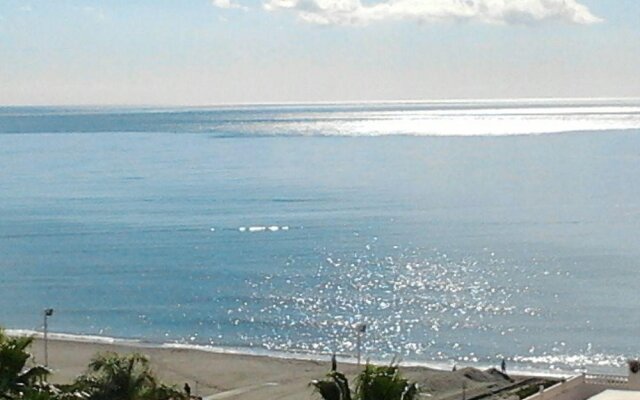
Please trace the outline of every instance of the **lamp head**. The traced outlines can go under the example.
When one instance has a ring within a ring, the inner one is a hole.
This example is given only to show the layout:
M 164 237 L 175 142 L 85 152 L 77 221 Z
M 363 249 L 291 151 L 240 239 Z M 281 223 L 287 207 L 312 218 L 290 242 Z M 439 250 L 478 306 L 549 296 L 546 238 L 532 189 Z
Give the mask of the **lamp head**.
M 52 308 L 48 308 L 44 310 L 44 315 L 47 316 L 52 316 L 54 311 Z

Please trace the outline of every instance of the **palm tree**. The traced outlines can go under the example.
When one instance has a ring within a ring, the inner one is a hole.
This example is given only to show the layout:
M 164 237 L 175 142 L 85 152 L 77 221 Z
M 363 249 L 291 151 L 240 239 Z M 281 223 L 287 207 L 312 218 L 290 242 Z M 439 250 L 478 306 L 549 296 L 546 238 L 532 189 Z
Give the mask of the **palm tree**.
M 48 369 L 42 366 L 27 367 L 27 362 L 31 356 L 27 350 L 34 340 L 30 337 L 9 337 L 5 335 L 3 330 L 0 328 L 0 399 L 10 399 L 19 398 L 28 392 L 37 392 L 44 387 L 44 380 L 49 373 Z
M 392 364 L 388 366 L 376 366 L 368 364 L 358 377 L 356 392 L 356 400 L 412 400 L 417 398 L 418 388 L 415 383 L 409 383 L 407 379 L 401 377 L 399 370 L 397 365 Z
M 150 368 L 148 359 L 143 355 L 136 353 L 121 356 L 112 352 L 100 353 L 89 363 L 89 372 L 76 380 L 76 388 L 87 393 L 88 400 L 178 400 L 187 399 L 186 395 L 170 387 L 159 385 Z
M 351 400 L 351 395 L 348 383 L 348 379 L 341 373 L 333 370 L 327 375 L 327 379 L 323 380 L 315 380 L 311 382 L 311 384 L 324 400 Z
M 357 384 L 354 396 L 354 400 L 412 400 L 417 399 L 418 391 L 418 386 L 414 383 L 409 383 L 407 379 L 401 377 L 398 366 L 393 364 L 386 366 L 376 366 L 367 364 L 364 369 L 357 378 Z M 341 373 L 336 371 L 332 371 L 327 375 L 327 379 L 319 381 L 317 380 L 311 382 L 311 384 L 324 400 L 351 400 L 351 393 L 349 387 L 347 378 Z

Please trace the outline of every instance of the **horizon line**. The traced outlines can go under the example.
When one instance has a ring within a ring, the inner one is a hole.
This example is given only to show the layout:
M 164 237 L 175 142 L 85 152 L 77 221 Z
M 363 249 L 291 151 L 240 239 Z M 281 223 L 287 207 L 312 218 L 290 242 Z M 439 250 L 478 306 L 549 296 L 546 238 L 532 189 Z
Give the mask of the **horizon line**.
M 253 102 L 224 102 L 204 104 L 183 104 L 161 103 L 95 103 L 79 104 L 75 103 L 53 104 L 0 104 L 0 108 L 39 107 L 50 107 L 101 108 L 136 108 L 218 108 L 277 106 L 306 106 L 376 104 L 436 104 L 441 103 L 450 104 L 470 102 L 475 103 L 508 102 L 512 101 L 529 102 L 586 101 L 640 101 L 640 96 L 627 96 L 611 97 L 606 97 L 526 97 L 504 98 L 486 98 L 424 99 L 364 100 L 334 100 L 312 101 L 275 101 Z

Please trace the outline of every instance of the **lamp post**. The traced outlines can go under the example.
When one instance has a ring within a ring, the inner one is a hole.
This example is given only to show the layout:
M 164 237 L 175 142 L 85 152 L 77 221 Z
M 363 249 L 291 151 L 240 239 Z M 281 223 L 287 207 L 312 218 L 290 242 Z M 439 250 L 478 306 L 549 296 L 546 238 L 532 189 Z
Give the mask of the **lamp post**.
M 365 334 L 367 326 L 365 322 L 360 322 L 355 325 L 354 328 L 356 330 L 357 340 L 357 365 L 360 366 L 361 362 L 361 348 L 362 336 Z
M 52 308 L 46 308 L 43 313 L 44 317 L 44 360 L 45 367 L 48 367 L 48 317 L 52 316 L 54 311 Z

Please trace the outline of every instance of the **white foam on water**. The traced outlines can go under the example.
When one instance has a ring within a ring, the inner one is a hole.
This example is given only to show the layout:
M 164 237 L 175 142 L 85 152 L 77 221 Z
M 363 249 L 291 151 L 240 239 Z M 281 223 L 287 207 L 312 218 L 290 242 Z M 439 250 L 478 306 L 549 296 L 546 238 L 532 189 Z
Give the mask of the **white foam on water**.
M 551 354 L 535 356 L 514 356 L 513 360 L 522 363 L 537 365 L 566 365 L 581 366 L 583 369 L 591 367 L 604 367 L 623 368 L 627 362 L 627 357 L 623 355 L 614 355 L 597 353 L 599 354 Z
M 49 339 L 55 340 L 79 342 L 86 343 L 109 344 L 116 344 L 138 346 L 144 344 L 141 340 L 133 339 L 116 338 L 112 337 L 95 335 L 84 335 L 53 332 L 48 332 L 47 335 Z M 10 336 L 27 337 L 32 337 L 40 339 L 44 338 L 44 333 L 40 331 L 21 329 L 8 329 L 4 331 Z
M 283 226 L 273 225 L 265 226 L 258 225 L 254 226 L 247 226 L 249 227 L 242 226 L 238 228 L 238 231 L 243 232 L 257 233 L 260 232 L 270 232 L 287 231 L 290 229 L 289 226 Z

